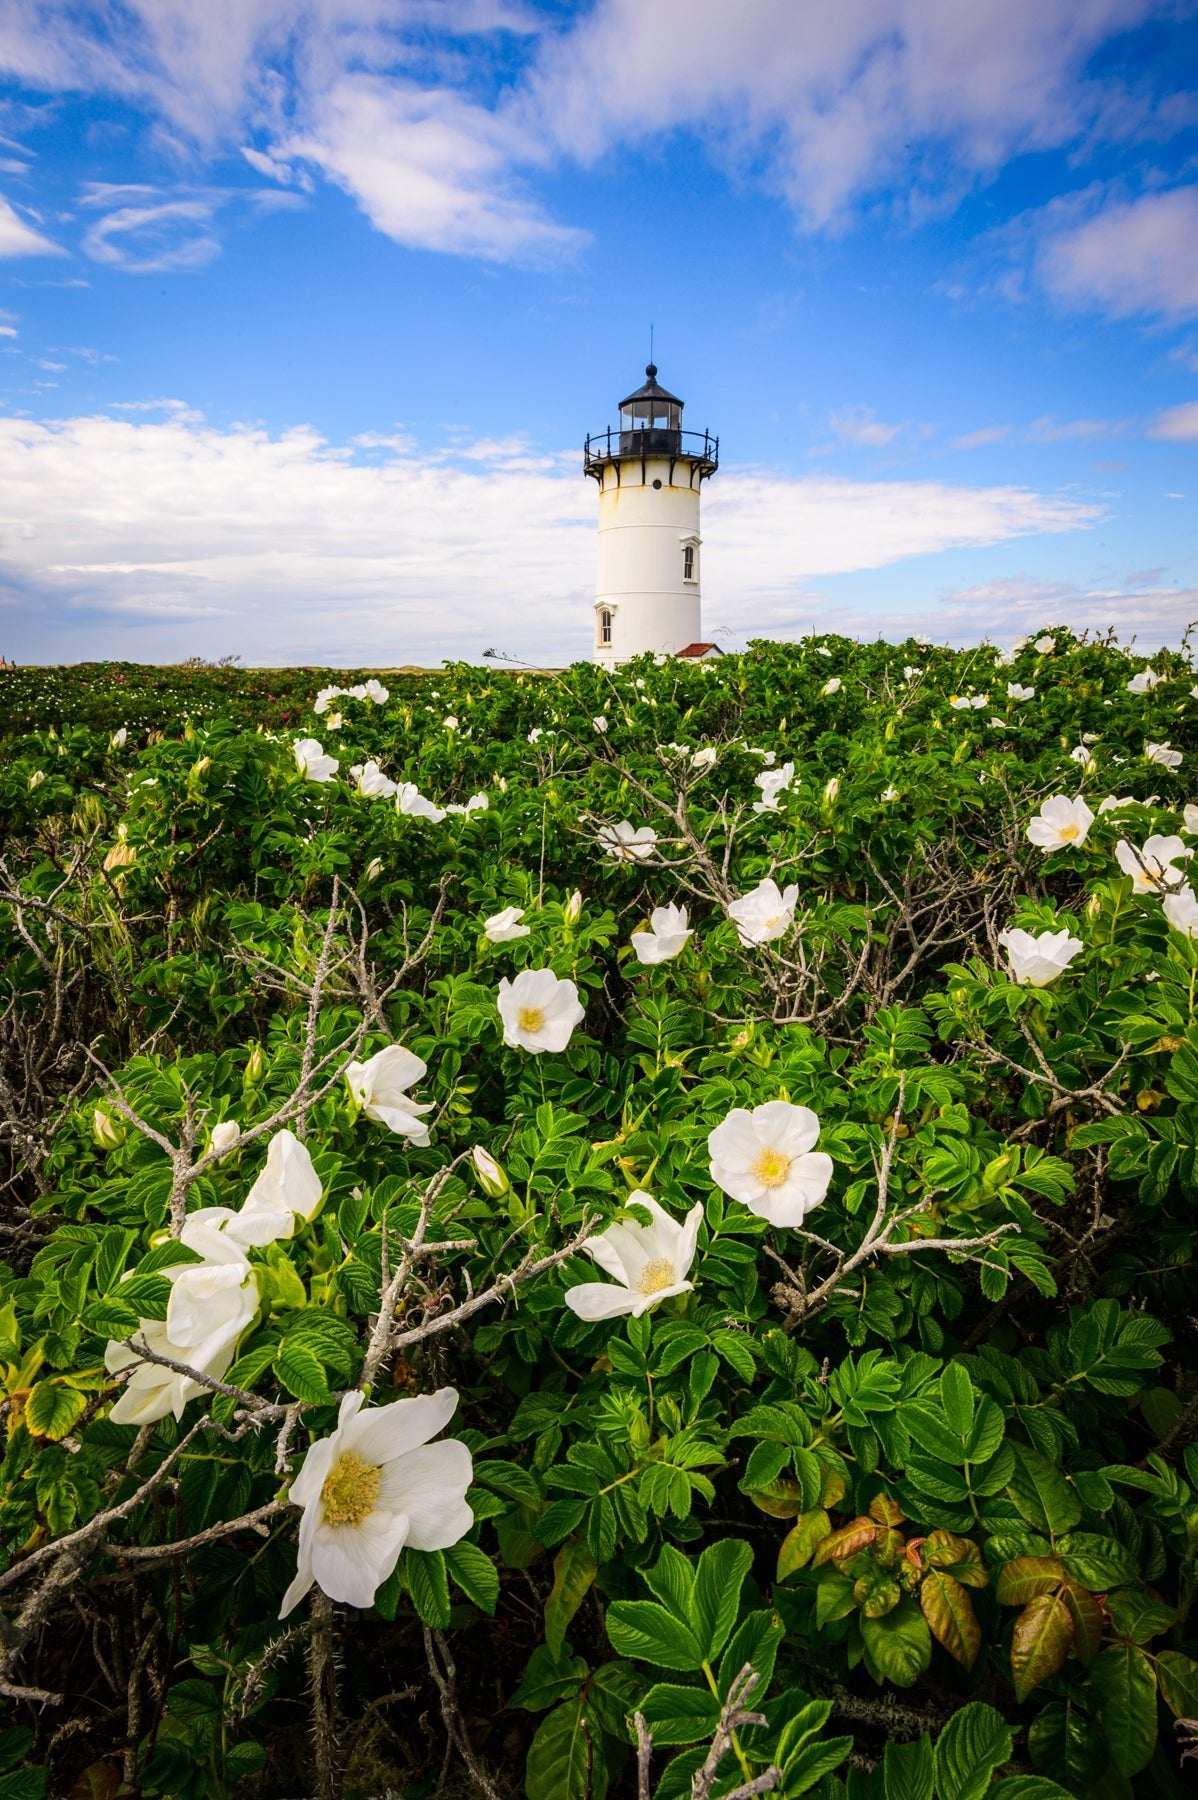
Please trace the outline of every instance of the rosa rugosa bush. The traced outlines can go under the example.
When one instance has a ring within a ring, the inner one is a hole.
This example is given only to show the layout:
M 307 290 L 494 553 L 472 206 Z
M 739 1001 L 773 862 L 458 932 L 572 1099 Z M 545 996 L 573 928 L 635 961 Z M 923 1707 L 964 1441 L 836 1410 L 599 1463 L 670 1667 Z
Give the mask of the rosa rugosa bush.
M 773 1794 L 833 1800 L 1144 1800 L 1185 1795 L 1198 1743 L 1198 1374 L 1192 1268 L 1198 1177 L 1198 689 L 1185 651 L 1141 658 L 1053 627 L 1005 652 L 809 639 L 698 665 L 649 657 L 622 668 L 339 676 L 221 669 L 0 671 L 0 1361 L 7 1421 L 0 1486 L 0 1792 L 150 1797 L 479 1794 L 549 1800 Z

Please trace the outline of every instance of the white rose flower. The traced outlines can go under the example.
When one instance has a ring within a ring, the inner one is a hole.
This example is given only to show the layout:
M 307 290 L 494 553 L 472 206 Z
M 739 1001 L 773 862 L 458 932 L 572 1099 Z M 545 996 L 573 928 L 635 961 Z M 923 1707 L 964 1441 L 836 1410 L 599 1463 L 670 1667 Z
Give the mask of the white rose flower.
M 1198 835 L 1198 805 L 1187 803 L 1183 809 L 1183 828 L 1189 835 Z
M 483 927 L 484 933 L 490 942 L 497 944 L 516 940 L 530 935 L 531 928 L 519 922 L 524 918 L 524 909 L 513 906 L 509 906 L 498 913 L 487 918 Z
M 451 714 L 446 716 L 443 721 L 444 728 L 450 731 L 456 731 L 459 727 L 459 719 L 455 716 Z
M 671 959 L 679 954 L 693 933 L 687 926 L 687 908 L 671 904 L 652 910 L 650 930 L 634 932 L 630 939 L 638 962 L 645 965 L 655 965 Z
M 702 772 L 712 767 L 717 760 L 718 752 L 715 747 L 707 746 L 697 750 L 691 757 L 691 767 L 697 772 Z
M 422 796 L 416 784 L 409 782 L 399 784 L 395 797 L 396 811 L 403 816 L 426 819 L 434 823 L 440 823 L 446 816 L 446 810 L 437 806 L 430 800 Z
M 1085 744 L 1078 744 L 1069 753 L 1070 760 L 1086 768 L 1090 768 L 1093 762 L 1090 750 Z
M 694 1258 L 704 1206 L 697 1202 L 680 1224 L 649 1195 L 637 1189 L 625 1203 L 648 1210 L 652 1223 L 646 1227 L 635 1220 L 614 1224 L 602 1233 L 585 1239 L 580 1247 L 619 1285 L 604 1282 L 584 1283 L 565 1292 L 565 1303 L 578 1316 L 590 1322 L 629 1315 L 637 1319 L 662 1300 L 693 1289 L 693 1283 L 687 1277 Z
M 833 1170 L 831 1157 L 814 1149 L 820 1130 L 818 1116 L 809 1108 L 778 1099 L 750 1109 L 734 1108 L 708 1138 L 711 1177 L 719 1188 L 776 1227 L 794 1227 L 825 1198 Z
M 319 715 L 325 714 L 332 699 L 342 694 L 344 690 L 338 687 L 328 687 L 319 691 L 313 704 L 313 710 Z
M 241 1250 L 221 1233 L 195 1231 L 189 1247 L 204 1255 L 204 1262 L 176 1266 L 163 1271 L 172 1285 L 165 1321 L 142 1320 L 136 1334 L 153 1353 L 186 1365 L 198 1373 L 219 1381 L 234 1360 L 237 1344 L 257 1313 L 260 1297 L 256 1278 Z M 134 1369 L 110 1415 L 113 1424 L 141 1426 L 157 1422 L 171 1413 L 178 1420 L 189 1400 L 209 1391 L 202 1382 L 141 1358 L 124 1342 L 113 1340 L 106 1346 L 105 1366 L 112 1375 Z
M 1134 891 L 1138 893 L 1162 893 L 1182 885 L 1184 878 L 1183 871 L 1175 866 L 1177 859 L 1190 859 L 1194 853 L 1179 836 L 1154 834 L 1147 838 L 1138 851 L 1124 838 L 1116 845 L 1116 858 L 1123 872 L 1132 877 Z
M 32 772 L 28 779 L 28 787 L 29 791 L 34 791 L 45 781 L 45 772 L 39 769 Z
M 608 722 L 606 716 L 601 714 L 593 718 L 592 723 L 596 732 L 602 735 L 607 733 L 608 729 Z
M 564 1051 L 576 1026 L 582 1022 L 585 1010 L 579 1000 L 577 987 L 572 980 L 558 978 L 551 969 L 523 970 L 510 982 L 505 978 L 500 981 L 497 1002 L 504 1029 L 503 1035 L 506 1046 L 534 1053 Z
M 1146 667 L 1141 670 L 1126 683 L 1126 691 L 1139 695 L 1150 692 L 1163 678 L 1150 667 Z
M 1135 796 L 1118 796 L 1108 795 L 1099 803 L 1098 812 L 1100 816 L 1126 807 L 1137 803 Z
M 898 798 L 898 790 L 894 785 L 889 785 L 881 792 L 880 799 L 885 802 L 891 802 Z
M 292 1503 L 304 1509 L 300 1527 L 297 1572 L 284 1597 L 279 1617 L 286 1617 L 315 1583 L 331 1600 L 359 1607 L 371 1606 L 378 1588 L 394 1570 L 404 1546 L 423 1551 L 447 1549 L 461 1540 L 473 1525 L 474 1515 L 465 1498 L 473 1473 L 471 1452 L 459 1440 L 428 1441 L 448 1423 L 458 1405 L 457 1391 L 446 1387 L 434 1394 L 402 1399 L 381 1407 L 367 1408 L 359 1390 L 344 1395 L 335 1432 L 311 1446 L 289 1492 Z
M 1071 936 L 1067 929 L 1054 932 L 1044 932 L 1037 935 L 1018 928 L 1010 928 L 998 934 L 998 943 L 1005 949 L 1013 979 L 1019 984 L 1041 988 L 1054 982 L 1084 948 L 1083 942 Z
M 823 686 L 820 691 L 822 696 L 829 696 L 834 694 L 840 690 L 843 684 L 841 678 L 837 677 L 831 677 Z
M 537 726 L 531 729 L 527 736 L 527 741 L 531 744 L 535 744 L 543 734 L 543 727 Z
M 581 890 L 574 890 L 564 903 L 563 910 L 563 923 L 568 926 L 576 924 L 581 915 L 583 900 Z
M 1036 690 L 1033 685 L 1024 685 L 1017 682 L 1008 682 L 1006 689 L 1008 697 L 1018 702 L 1026 702 L 1035 696 Z
M 1145 756 L 1147 761 L 1174 770 L 1179 767 L 1182 760 L 1182 753 L 1172 749 L 1167 741 L 1161 744 L 1149 743 L 1145 745 Z
M 268 1144 L 266 1164 L 238 1210 L 220 1206 L 200 1208 L 186 1217 L 180 1240 L 203 1254 L 210 1233 L 215 1232 L 242 1251 L 252 1247 L 262 1247 L 294 1235 L 297 1216 L 307 1223 L 313 1217 L 322 1199 L 322 1186 L 308 1149 L 288 1128 L 275 1133 Z
M 377 678 L 372 677 L 363 685 L 363 697 L 370 699 L 375 705 L 384 705 L 389 698 L 389 690 L 380 683 Z
M 1176 891 L 1168 894 L 1164 897 L 1162 910 L 1169 925 L 1190 938 L 1198 938 L 1198 899 L 1191 885 L 1187 884 Z
M 1092 811 L 1081 796 L 1071 799 L 1059 794 L 1043 801 L 1039 814 L 1029 822 L 1026 835 L 1029 841 L 1044 851 L 1084 842 L 1094 818 Z
M 312 781 L 322 783 L 330 781 L 339 767 L 338 759 L 325 755 L 320 742 L 312 738 L 304 738 L 294 742 L 293 749 L 296 765 L 301 775 Z
M 792 928 L 798 891 L 797 884 L 792 884 L 782 893 L 773 878 L 767 877 L 754 889 L 729 904 L 727 911 L 736 926 L 741 943 L 747 947 L 760 946 L 781 937 Z
M 376 797 L 391 798 L 397 793 L 397 784 L 382 773 L 377 762 L 372 759 L 350 770 L 356 781 L 358 793 L 365 797 Z
M 1011 666 L 1016 659 L 1017 652 L 1014 648 L 1000 652 L 996 657 L 996 667 L 1001 668 L 1005 668 Z
M 1033 647 L 1039 655 L 1049 655 L 1055 650 L 1055 637 L 1048 635 L 1043 635 L 1035 640 Z
M 220 1157 L 225 1156 L 237 1146 L 240 1138 L 240 1127 L 237 1121 L 229 1120 L 218 1123 L 213 1127 L 210 1138 L 209 1151 Z
M 625 819 L 614 825 L 601 826 L 597 834 L 598 840 L 607 854 L 618 860 L 625 861 L 642 860 L 652 854 L 657 844 L 657 834 L 652 827 L 646 826 L 635 828 Z
M 416 1146 L 423 1147 L 430 1143 L 429 1129 L 421 1116 L 433 1110 L 433 1103 L 416 1103 L 405 1090 L 427 1074 L 427 1064 L 412 1052 L 399 1045 L 390 1045 L 364 1062 L 352 1061 L 346 1066 L 345 1075 L 349 1091 L 367 1118 L 385 1125 L 394 1133 L 408 1137 Z
M 114 749 L 120 749 L 124 747 L 128 739 L 128 731 L 126 727 L 122 726 L 113 734 L 110 740 L 110 746 Z
M 903 670 L 904 680 L 908 685 L 923 671 L 919 665 L 904 665 Z
M 752 810 L 759 813 L 778 810 L 779 795 L 788 789 L 793 778 L 794 766 L 793 762 L 786 762 L 779 768 L 765 767 L 755 778 L 755 784 L 762 788 L 762 798 L 754 803 Z

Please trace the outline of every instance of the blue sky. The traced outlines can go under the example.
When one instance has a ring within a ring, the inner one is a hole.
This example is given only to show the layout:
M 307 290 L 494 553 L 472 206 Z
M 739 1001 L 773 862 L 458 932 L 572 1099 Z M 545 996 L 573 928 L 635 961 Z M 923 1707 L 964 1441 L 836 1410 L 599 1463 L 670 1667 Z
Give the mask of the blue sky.
M 722 468 L 704 492 L 704 623 L 729 643 L 820 628 L 969 642 L 1050 621 L 1118 629 L 1153 648 L 1198 616 L 1198 14 L 1190 0 L 433 0 L 0 0 L 0 653 L 25 661 L 239 654 L 247 662 L 430 662 L 495 646 L 536 660 L 585 655 L 592 623 L 595 491 L 580 473 L 580 441 L 641 378 L 652 322 L 662 379 L 688 402 L 685 422 L 720 434 Z

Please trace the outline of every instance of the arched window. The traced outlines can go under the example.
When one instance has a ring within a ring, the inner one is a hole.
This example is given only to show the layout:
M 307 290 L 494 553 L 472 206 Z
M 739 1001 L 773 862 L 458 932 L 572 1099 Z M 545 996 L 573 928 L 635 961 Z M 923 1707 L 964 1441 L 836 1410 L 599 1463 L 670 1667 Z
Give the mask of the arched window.
M 695 580 L 695 544 L 687 542 L 683 546 L 683 580 L 689 582 Z
M 610 645 L 612 638 L 612 613 L 605 608 L 600 610 L 598 615 L 599 631 L 599 641 L 601 645 Z

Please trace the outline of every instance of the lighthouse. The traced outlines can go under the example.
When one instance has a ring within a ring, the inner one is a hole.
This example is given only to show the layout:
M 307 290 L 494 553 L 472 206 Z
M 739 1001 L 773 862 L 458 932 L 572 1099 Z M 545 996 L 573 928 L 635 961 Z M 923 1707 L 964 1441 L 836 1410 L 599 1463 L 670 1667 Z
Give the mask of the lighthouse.
M 656 365 L 648 363 L 645 383 L 619 404 L 620 427 L 586 436 L 583 469 L 596 480 L 599 491 L 597 580 L 594 606 L 593 661 L 610 668 L 644 652 L 677 653 L 701 640 L 701 569 L 700 492 L 702 481 L 718 468 L 718 440 L 706 432 L 682 430 L 683 401 L 658 384 Z

